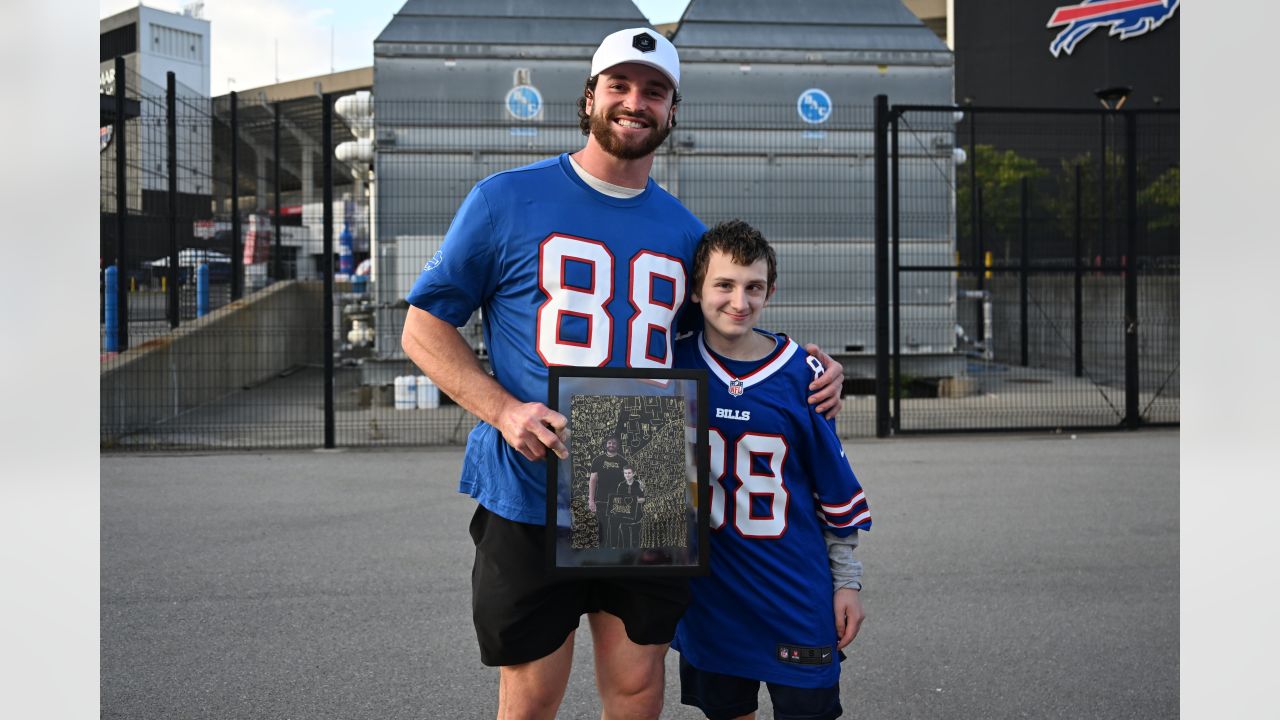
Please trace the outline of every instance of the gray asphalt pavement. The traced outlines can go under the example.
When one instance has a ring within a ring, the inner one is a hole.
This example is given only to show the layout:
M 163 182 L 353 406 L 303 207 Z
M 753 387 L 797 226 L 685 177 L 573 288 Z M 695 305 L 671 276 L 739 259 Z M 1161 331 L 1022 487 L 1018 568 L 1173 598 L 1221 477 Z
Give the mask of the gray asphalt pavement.
M 480 664 L 470 620 L 469 577 L 472 548 L 466 528 L 475 504 L 455 491 L 461 449 L 329 452 L 106 454 L 101 461 L 101 697 L 103 718 L 294 718 L 301 719 L 486 718 L 496 714 L 497 671 Z M 842 700 L 847 718 L 1142 718 L 1165 720 L 1179 713 L 1178 431 L 1154 430 L 1135 433 L 940 437 L 848 441 L 846 450 L 869 495 L 875 527 L 862 541 L 868 618 L 842 669 Z M 591 669 L 589 632 L 583 622 L 562 718 L 599 718 Z M 674 654 L 669 654 L 666 718 L 696 718 L 699 714 L 679 704 Z M 762 718 L 772 714 L 762 691 Z

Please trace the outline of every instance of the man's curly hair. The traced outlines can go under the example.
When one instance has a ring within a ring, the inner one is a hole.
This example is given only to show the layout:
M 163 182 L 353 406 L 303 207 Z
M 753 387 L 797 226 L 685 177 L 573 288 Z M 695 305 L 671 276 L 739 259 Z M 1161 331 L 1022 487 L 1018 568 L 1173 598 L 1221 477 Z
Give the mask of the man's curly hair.
M 581 133 L 585 136 L 590 136 L 590 117 L 586 110 L 587 99 L 593 95 L 598 79 L 598 75 L 593 75 L 588 77 L 585 83 L 583 93 L 578 99 L 578 116 Z M 676 89 L 673 94 L 672 106 L 673 110 L 681 101 L 680 91 Z M 671 116 L 671 128 L 676 126 L 675 116 Z

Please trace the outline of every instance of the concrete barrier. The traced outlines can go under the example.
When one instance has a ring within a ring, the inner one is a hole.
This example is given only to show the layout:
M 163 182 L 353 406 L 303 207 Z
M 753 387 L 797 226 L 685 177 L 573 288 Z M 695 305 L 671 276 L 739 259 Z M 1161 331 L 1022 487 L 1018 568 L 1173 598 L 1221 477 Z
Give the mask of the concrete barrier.
M 194 320 L 188 321 L 166 336 L 142 342 L 103 364 L 100 374 L 100 422 L 102 442 L 108 443 L 118 436 L 163 421 L 259 383 L 294 367 L 322 364 L 322 283 L 318 281 L 282 281 Z

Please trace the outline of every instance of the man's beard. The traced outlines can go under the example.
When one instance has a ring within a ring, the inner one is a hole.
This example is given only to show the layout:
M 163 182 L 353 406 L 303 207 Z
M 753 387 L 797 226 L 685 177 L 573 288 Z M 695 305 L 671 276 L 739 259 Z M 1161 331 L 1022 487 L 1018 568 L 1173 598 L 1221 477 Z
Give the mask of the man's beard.
M 651 115 L 644 113 L 625 112 L 617 109 L 607 117 L 593 113 L 590 119 L 590 126 L 592 135 L 606 152 L 622 160 L 638 159 L 651 154 L 664 142 L 670 132 L 670 126 L 659 127 L 657 120 Z M 650 131 L 648 135 L 629 144 L 613 132 L 613 121 L 621 117 L 632 117 L 648 123 Z

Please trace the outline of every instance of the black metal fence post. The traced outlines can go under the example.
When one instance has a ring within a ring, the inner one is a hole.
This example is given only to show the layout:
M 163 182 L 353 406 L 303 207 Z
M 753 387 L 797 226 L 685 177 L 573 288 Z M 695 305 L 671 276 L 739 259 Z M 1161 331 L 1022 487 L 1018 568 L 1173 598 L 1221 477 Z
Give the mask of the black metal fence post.
M 333 101 L 332 94 L 326 93 L 322 95 L 322 139 L 321 143 L 323 175 L 323 246 L 324 300 L 323 304 L 324 362 L 324 448 L 335 448 L 334 363 L 334 284 L 333 261 L 334 242 L 333 231 L 333 158 L 332 127 Z
M 280 236 L 281 230 L 280 180 L 281 160 L 281 143 L 280 139 L 281 125 L 281 109 L 279 103 L 274 103 L 273 110 L 273 187 L 274 202 L 272 226 L 271 277 L 274 282 L 282 279 L 281 246 Z M 301 179 L 304 185 L 311 179 Z
M 889 315 L 888 256 L 889 233 L 888 216 L 888 149 L 887 145 L 888 119 L 888 98 L 884 94 L 875 96 L 874 133 L 874 157 L 875 249 L 874 253 L 875 271 L 876 405 L 876 435 L 881 438 L 888 437 L 891 433 L 889 410 Z
M 1097 252 L 1104 264 L 1110 264 L 1108 236 L 1108 227 L 1109 223 L 1107 182 L 1108 178 L 1107 147 L 1108 119 L 1107 114 L 1103 114 L 1099 116 L 1100 126 L 1100 147 L 1098 196 L 1099 232 L 1097 247 Z
M 973 254 L 972 263 L 978 270 L 976 281 L 976 287 L 979 292 L 978 309 L 976 313 L 975 337 L 982 345 L 984 353 L 989 351 L 985 339 L 986 330 L 984 313 L 987 301 L 985 299 L 984 244 L 981 237 L 980 219 L 981 215 L 981 192 L 977 178 L 976 123 L 978 115 L 970 111 L 966 113 L 969 121 L 969 174 L 970 178 L 971 244 Z
M 115 113 L 113 135 L 116 147 L 116 232 L 115 263 L 117 267 L 117 315 L 119 348 L 121 352 L 129 348 L 129 331 L 127 249 L 126 235 L 128 210 L 128 177 L 126 157 L 127 145 L 126 94 L 126 64 L 123 56 L 116 56 L 115 61 Z
M 893 392 L 892 416 L 891 427 L 895 433 L 901 430 L 902 373 L 901 368 L 901 334 L 902 330 L 900 288 L 900 206 L 899 117 L 898 112 L 891 112 L 890 128 L 891 156 L 892 169 L 890 185 L 891 208 L 890 215 L 892 224 L 891 235 L 891 267 L 890 276 L 892 301 L 892 313 L 890 323 L 892 334 L 893 360 L 892 364 Z
M 988 328 L 986 326 L 985 308 L 989 300 L 986 293 L 987 289 L 987 276 L 985 243 L 983 235 L 984 229 L 982 221 L 983 205 L 983 191 L 980 186 L 975 189 L 976 202 L 974 206 L 974 213 L 976 217 L 974 224 L 977 235 L 977 255 L 974 261 L 975 265 L 978 269 L 977 278 L 977 288 L 984 304 L 977 314 L 976 336 L 983 345 L 984 354 L 989 355 L 992 350 L 987 341 Z
M 1021 181 L 1020 223 L 1019 292 L 1020 352 L 1020 364 L 1024 367 L 1029 366 L 1029 321 L 1028 317 L 1029 295 L 1028 261 L 1029 245 L 1028 217 L 1030 197 L 1029 178 L 1023 177 Z
M 166 73 L 166 106 L 168 197 L 168 247 L 169 251 L 168 284 L 168 317 L 171 328 L 178 327 L 180 320 L 180 303 L 178 287 L 180 276 L 178 241 L 177 201 L 176 108 L 176 76 L 172 70 Z
M 1126 140 L 1126 234 L 1124 266 L 1124 287 L 1126 404 L 1125 425 L 1133 430 L 1140 424 L 1139 396 L 1138 295 L 1137 276 L 1138 272 L 1137 171 L 1137 116 L 1130 110 L 1124 113 Z
M 968 160 L 970 185 L 970 242 L 972 250 L 975 254 L 973 261 L 976 265 L 981 266 L 982 259 L 979 254 L 978 239 L 978 184 L 977 175 L 976 124 L 977 114 L 968 111 L 966 115 L 969 121 L 969 156 Z
M 232 270 L 231 279 L 231 297 L 233 301 L 241 298 L 243 293 L 243 254 L 241 242 L 241 227 L 239 207 L 239 191 L 238 176 L 239 172 L 238 155 L 239 136 L 238 113 L 238 95 L 233 90 L 230 94 L 230 126 L 231 138 L 230 159 L 231 171 L 230 185 L 231 239 Z
M 1073 322 L 1074 376 L 1083 377 L 1083 244 L 1082 164 L 1076 164 L 1074 170 L 1075 206 L 1074 266 L 1073 301 Z

